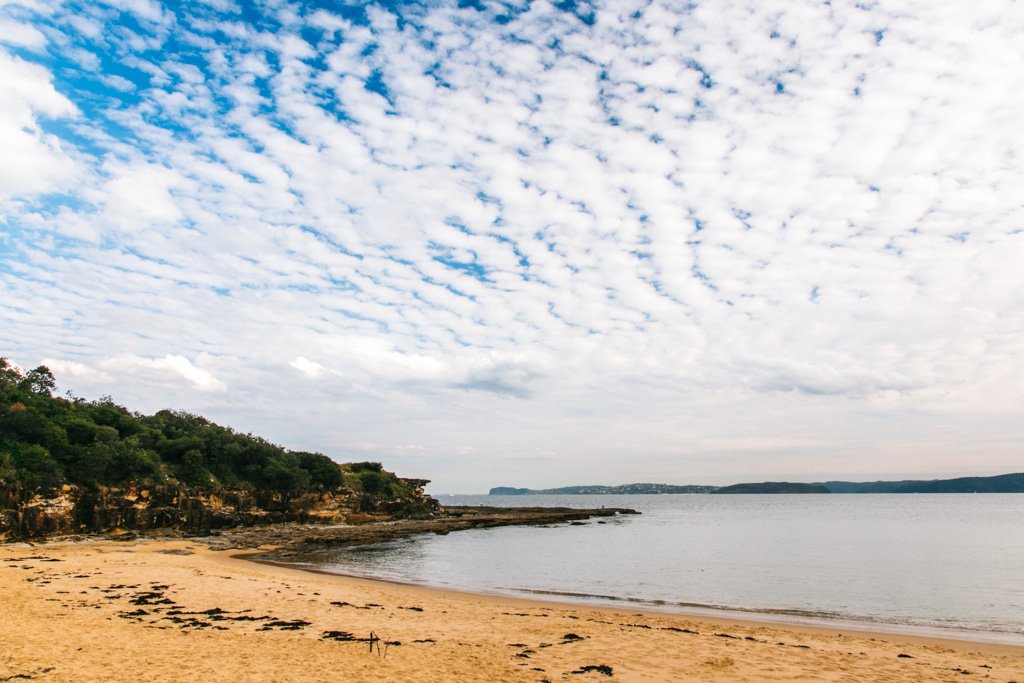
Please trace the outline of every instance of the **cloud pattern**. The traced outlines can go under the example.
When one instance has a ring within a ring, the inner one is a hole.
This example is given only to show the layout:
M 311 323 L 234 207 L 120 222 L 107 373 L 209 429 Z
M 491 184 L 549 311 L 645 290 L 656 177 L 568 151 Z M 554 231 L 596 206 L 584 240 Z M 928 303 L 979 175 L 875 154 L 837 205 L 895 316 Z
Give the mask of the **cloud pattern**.
M 432 474 L 450 489 L 478 490 L 502 476 L 526 484 L 578 482 L 581 469 L 608 483 L 624 476 L 681 480 L 1005 470 L 1021 452 L 1018 406 L 1024 398 L 1024 167 L 1024 72 L 1018 64 L 1024 13 L 1017 3 L 831 2 L 460 2 L 339 4 L 274 0 L 177 3 L 131 0 L 96 2 L 0 2 L 0 343 L 18 363 L 46 358 L 65 385 L 87 395 L 109 392 L 143 409 L 184 406 L 297 447 L 319 448 L 339 458 L 375 457 L 411 473 Z

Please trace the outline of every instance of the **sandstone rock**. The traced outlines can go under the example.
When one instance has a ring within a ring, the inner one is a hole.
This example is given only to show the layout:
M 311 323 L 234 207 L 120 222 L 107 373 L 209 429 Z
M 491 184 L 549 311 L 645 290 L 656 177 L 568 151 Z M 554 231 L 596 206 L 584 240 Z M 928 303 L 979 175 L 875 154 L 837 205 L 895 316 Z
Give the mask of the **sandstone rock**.
M 356 514 L 374 520 L 411 515 L 428 516 L 440 509 L 437 501 L 422 492 L 423 480 L 407 480 L 415 494 L 401 498 L 369 495 L 345 488 L 297 493 L 229 488 L 199 489 L 176 485 L 150 487 L 142 491 L 132 484 L 122 488 L 87 488 L 65 485 L 57 489 L 28 491 L 0 485 L 0 540 L 21 540 L 73 534 L 88 534 L 165 529 L 194 533 L 226 528 L 288 522 L 327 524 L 345 523 Z

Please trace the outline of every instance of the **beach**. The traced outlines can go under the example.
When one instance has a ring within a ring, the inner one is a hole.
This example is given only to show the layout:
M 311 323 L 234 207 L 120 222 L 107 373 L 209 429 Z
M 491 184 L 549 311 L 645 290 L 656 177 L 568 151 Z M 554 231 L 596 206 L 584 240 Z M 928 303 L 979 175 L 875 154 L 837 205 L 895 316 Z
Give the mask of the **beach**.
M 92 540 L 78 543 L 8 544 L 0 548 L 0 680 L 97 681 L 159 680 L 336 681 L 904 681 L 1024 681 L 1024 647 L 606 608 L 480 595 L 309 572 L 243 559 L 237 550 L 213 550 L 202 540 Z

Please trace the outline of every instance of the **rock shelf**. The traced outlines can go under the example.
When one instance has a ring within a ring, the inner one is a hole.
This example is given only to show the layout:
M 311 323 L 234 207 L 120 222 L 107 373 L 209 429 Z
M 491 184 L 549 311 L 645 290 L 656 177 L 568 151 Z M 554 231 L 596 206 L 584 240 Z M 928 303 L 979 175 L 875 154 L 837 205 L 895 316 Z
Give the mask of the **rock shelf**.
M 377 544 L 426 533 L 443 534 L 463 530 L 518 525 L 532 525 L 537 526 L 577 522 L 589 519 L 641 514 L 634 510 L 626 508 L 605 508 L 583 509 L 548 507 L 503 508 L 479 506 L 449 506 L 426 518 L 330 526 L 289 524 L 229 529 L 205 540 L 215 549 L 253 549 L 274 546 L 266 555 L 280 557 L 325 548 Z

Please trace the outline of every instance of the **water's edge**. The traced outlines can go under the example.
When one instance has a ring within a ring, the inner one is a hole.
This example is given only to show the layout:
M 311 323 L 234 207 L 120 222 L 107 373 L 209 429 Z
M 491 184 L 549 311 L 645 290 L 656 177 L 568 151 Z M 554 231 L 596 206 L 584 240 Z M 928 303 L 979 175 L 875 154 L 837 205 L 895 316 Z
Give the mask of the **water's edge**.
M 1024 562 L 1024 542 L 1019 533 L 1019 520 L 1024 517 L 1024 498 L 1017 496 L 944 495 L 846 497 L 756 496 L 733 500 L 712 496 L 680 495 L 617 497 L 645 514 L 541 526 L 481 529 L 443 536 L 422 535 L 395 542 L 325 550 L 274 559 L 335 574 L 476 594 L 555 601 L 565 604 L 865 631 L 1024 646 L 1024 586 L 1019 583 L 1019 568 Z M 594 508 L 594 496 L 549 496 L 529 504 Z M 474 506 L 524 504 L 510 497 L 452 497 L 451 502 Z
M 878 620 L 867 617 L 857 618 L 830 612 L 815 612 L 808 610 L 776 610 L 765 608 L 730 607 L 695 603 L 669 603 L 665 601 L 520 588 L 493 589 L 461 587 L 422 581 L 404 580 L 362 572 L 335 569 L 300 561 L 288 561 L 250 552 L 231 556 L 251 562 L 323 575 L 362 580 L 435 591 L 453 592 L 469 596 L 508 598 L 564 608 L 630 609 L 655 614 L 665 614 L 698 619 L 734 620 L 756 626 L 779 627 L 791 626 L 806 627 L 834 632 L 853 631 L 866 635 L 881 635 L 904 636 L 955 642 L 987 644 L 1024 648 L 1024 634 L 997 630 L 979 630 Z

